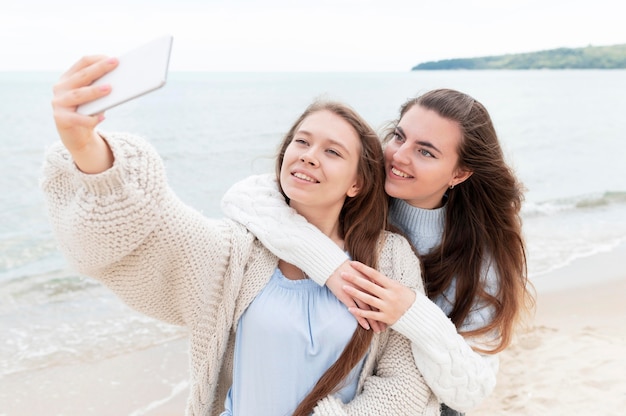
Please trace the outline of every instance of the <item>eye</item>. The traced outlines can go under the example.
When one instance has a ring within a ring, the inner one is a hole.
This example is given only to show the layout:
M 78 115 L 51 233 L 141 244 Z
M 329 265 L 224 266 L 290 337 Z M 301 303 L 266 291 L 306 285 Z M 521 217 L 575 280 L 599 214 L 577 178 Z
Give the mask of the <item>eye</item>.
M 330 155 L 341 157 L 341 154 L 337 151 L 331 148 L 332 149 L 327 149 L 326 152 L 332 154 Z
M 308 143 L 305 139 L 299 138 L 295 138 L 294 137 L 293 142 L 296 143 L 304 145 L 307 145 Z
M 434 155 L 432 153 L 425 149 L 418 149 L 418 152 L 422 155 L 426 157 L 429 157 L 434 158 Z
M 397 142 L 402 143 L 405 141 L 404 137 L 402 137 L 397 131 L 393 133 L 393 140 Z

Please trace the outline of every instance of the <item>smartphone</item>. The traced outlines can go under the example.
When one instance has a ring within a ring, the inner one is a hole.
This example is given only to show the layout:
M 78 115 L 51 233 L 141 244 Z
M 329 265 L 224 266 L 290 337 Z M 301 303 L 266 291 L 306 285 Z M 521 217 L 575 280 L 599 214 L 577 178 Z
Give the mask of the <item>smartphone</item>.
M 108 95 L 81 105 L 77 108 L 77 112 L 84 115 L 94 115 L 155 90 L 163 86 L 166 81 L 173 38 L 170 34 L 153 40 L 120 56 L 118 66 L 112 71 L 93 82 L 91 85 L 110 84 L 112 89 Z

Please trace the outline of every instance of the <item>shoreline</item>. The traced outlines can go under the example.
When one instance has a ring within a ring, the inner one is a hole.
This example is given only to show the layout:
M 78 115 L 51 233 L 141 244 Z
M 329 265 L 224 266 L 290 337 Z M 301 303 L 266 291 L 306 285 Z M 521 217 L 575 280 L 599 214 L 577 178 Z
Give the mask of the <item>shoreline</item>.
M 620 268 L 626 255 L 626 243 L 614 250 L 579 259 L 560 269 L 547 273 L 532 281 L 536 290 L 536 312 L 528 331 L 518 335 L 510 347 L 500 354 L 500 369 L 496 388 L 483 404 L 465 414 L 469 416 L 490 415 L 534 416 L 541 414 L 586 414 L 619 415 L 626 406 L 626 361 L 623 357 L 626 347 L 626 270 Z M 171 416 L 184 414 L 188 391 L 188 343 L 185 337 L 149 348 L 91 363 L 78 363 L 5 376 L 0 379 L 0 415 L 25 416 L 33 414 L 103 416 L 112 414 L 134 416 Z
M 624 260 L 626 257 L 626 241 L 606 251 L 601 251 L 588 256 L 576 258 L 566 265 L 534 277 L 531 276 L 530 279 L 538 293 L 547 293 L 560 292 L 565 290 L 581 288 L 623 280 L 626 275 L 626 263 Z M 594 275 L 594 280 L 589 278 Z

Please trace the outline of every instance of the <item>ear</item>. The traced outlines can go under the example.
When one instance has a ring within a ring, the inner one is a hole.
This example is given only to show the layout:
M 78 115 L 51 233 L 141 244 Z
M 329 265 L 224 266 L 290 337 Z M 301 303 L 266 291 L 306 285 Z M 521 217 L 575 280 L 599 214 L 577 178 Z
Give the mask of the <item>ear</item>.
M 346 194 L 349 197 L 354 197 L 358 195 L 360 191 L 360 184 L 359 186 L 358 182 L 355 182 L 348 190 Z
M 461 168 L 457 168 L 450 184 L 452 187 L 457 185 L 463 182 L 469 178 L 473 173 L 473 171 Z

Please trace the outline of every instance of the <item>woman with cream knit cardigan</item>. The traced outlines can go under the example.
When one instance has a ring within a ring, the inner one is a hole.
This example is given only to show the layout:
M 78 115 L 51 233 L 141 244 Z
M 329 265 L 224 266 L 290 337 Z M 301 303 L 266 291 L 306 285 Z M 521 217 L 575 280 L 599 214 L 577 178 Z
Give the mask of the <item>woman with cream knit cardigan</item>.
M 73 268 L 104 283 L 133 308 L 164 321 L 188 327 L 190 340 L 191 378 L 187 415 L 251 415 L 282 415 L 437 415 L 438 403 L 411 359 L 410 341 L 390 329 L 376 335 L 359 327 L 344 306 L 326 289 L 311 283 L 300 269 L 274 256 L 245 227 L 229 220 L 210 220 L 182 203 L 168 186 L 161 159 L 147 142 L 130 134 L 95 132 L 102 115 L 85 116 L 75 113 L 76 106 L 110 93 L 110 87 L 93 87 L 89 84 L 118 65 L 115 59 L 92 57 L 82 59 L 63 75 L 54 88 L 53 110 L 62 145 L 53 146 L 47 154 L 42 184 L 58 245 Z M 376 134 L 355 112 L 338 103 L 313 103 L 295 123 L 281 145 L 276 165 L 281 189 L 293 209 L 316 226 L 354 258 L 423 293 L 418 261 L 405 238 L 386 231 L 387 205 L 384 199 L 382 153 Z

